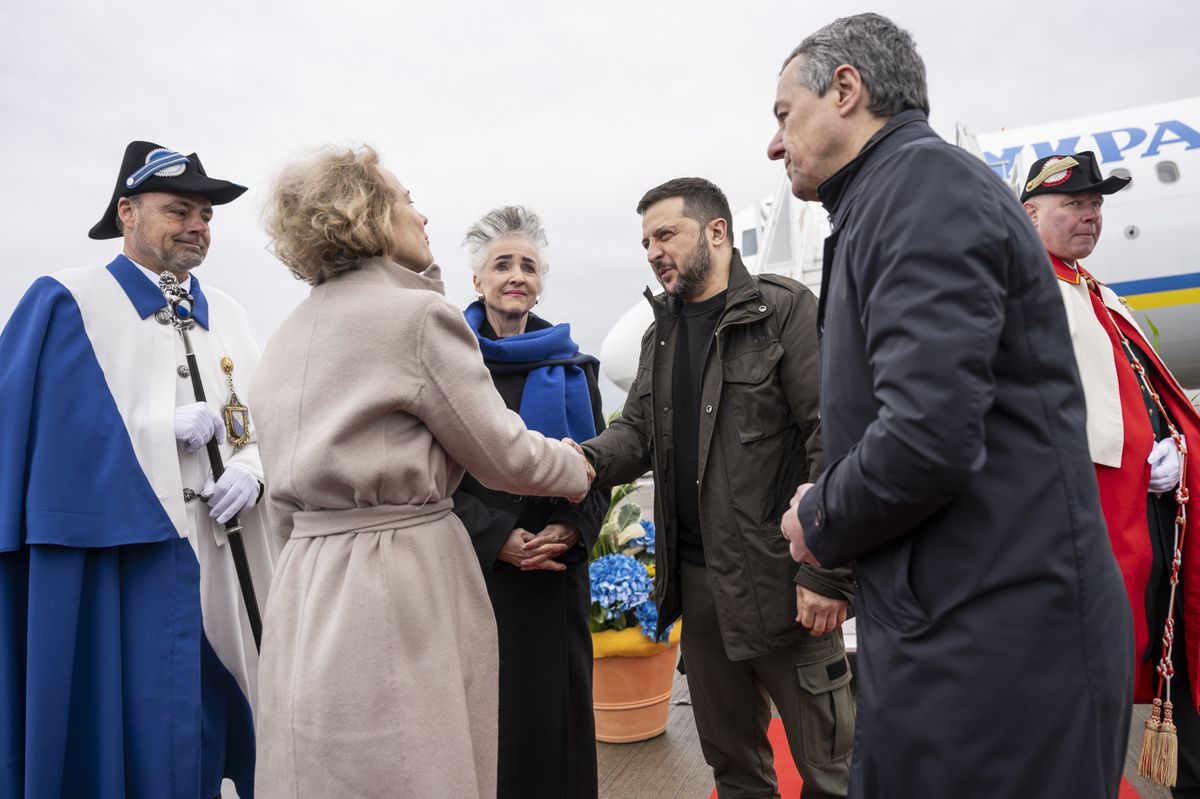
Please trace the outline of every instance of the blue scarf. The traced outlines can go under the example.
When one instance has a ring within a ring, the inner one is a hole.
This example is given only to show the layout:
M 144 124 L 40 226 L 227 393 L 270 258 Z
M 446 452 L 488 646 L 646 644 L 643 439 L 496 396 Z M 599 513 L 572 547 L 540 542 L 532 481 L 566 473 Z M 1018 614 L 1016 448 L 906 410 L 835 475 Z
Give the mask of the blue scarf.
M 550 438 L 569 437 L 580 443 L 594 437 L 596 432 L 589 388 L 582 364 L 598 363 L 595 358 L 580 353 L 577 345 L 571 338 L 569 324 L 563 324 L 493 340 L 480 336 L 480 328 L 486 318 L 483 302 L 475 301 L 463 312 L 469 327 L 474 331 L 487 366 L 496 373 L 527 373 L 518 413 L 528 427 Z

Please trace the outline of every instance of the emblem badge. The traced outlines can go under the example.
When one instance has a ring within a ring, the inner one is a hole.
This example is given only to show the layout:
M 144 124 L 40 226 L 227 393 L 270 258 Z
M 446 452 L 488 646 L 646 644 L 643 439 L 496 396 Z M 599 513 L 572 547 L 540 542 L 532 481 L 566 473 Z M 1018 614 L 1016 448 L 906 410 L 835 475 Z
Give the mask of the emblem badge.
M 1068 180 L 1072 173 L 1072 168 L 1068 166 L 1062 171 L 1050 175 L 1043 180 L 1043 185 L 1048 186 L 1056 186 Z M 1066 159 L 1061 157 L 1050 159 L 1045 166 L 1048 167 Z
M 232 359 L 227 356 L 222 358 L 220 365 L 227 378 L 229 389 L 229 397 L 222 410 L 228 440 L 238 449 L 246 445 L 250 440 L 248 408 L 242 404 L 235 391 L 232 377 L 234 366 Z
M 150 166 L 156 162 L 164 163 L 164 167 L 154 172 L 155 177 L 174 177 L 184 174 L 188 161 L 175 162 L 175 157 L 179 154 L 165 148 L 157 148 L 146 155 L 146 165 Z
M 167 177 L 174 177 L 182 175 L 191 159 L 178 153 L 162 148 L 158 148 L 147 154 L 145 165 L 134 172 L 126 178 L 125 183 L 127 189 L 132 189 L 142 184 L 152 176 Z
M 1076 158 L 1069 156 L 1056 156 L 1047 159 L 1038 175 L 1026 184 L 1025 189 L 1028 193 L 1040 186 L 1056 186 L 1068 180 L 1072 173 L 1072 167 L 1078 166 L 1079 162 Z

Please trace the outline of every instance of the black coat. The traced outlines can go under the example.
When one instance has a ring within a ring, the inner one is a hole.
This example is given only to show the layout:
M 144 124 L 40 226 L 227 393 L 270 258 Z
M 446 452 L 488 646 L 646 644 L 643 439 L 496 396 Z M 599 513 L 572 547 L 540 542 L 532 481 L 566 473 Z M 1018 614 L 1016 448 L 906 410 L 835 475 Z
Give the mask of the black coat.
M 1084 404 L 1063 306 L 1044 248 L 1012 194 L 980 160 L 936 137 L 921 112 L 909 111 L 892 118 L 855 159 L 820 187 L 821 199 L 832 215 L 833 233 L 826 246 L 821 411 L 827 470 L 798 508 L 808 546 L 824 566 L 857 563 L 859 723 L 850 792 L 855 797 L 1116 797 L 1124 759 L 1132 697 L 1130 612 L 1107 537 L 1085 435 Z
M 478 555 L 496 617 L 500 660 L 498 799 L 575 797 L 594 799 L 597 795 L 596 751 L 592 699 L 592 649 L 588 621 L 591 600 L 587 558 L 608 505 L 608 492 L 594 491 L 579 506 L 562 499 L 517 496 L 489 489 L 467 474 L 454 495 L 455 511 L 470 535 Z M 557 559 L 569 566 L 565 572 L 537 571 L 523 572 L 496 557 L 512 530 L 519 527 L 536 534 L 550 523 L 568 523 L 579 530 L 582 542 Z M 498 392 L 511 410 L 518 411 L 526 376 L 489 363 Z M 597 431 L 604 426 L 595 362 L 584 364 Z M 531 314 L 526 330 L 546 329 L 550 324 Z M 495 338 L 485 321 L 480 333 Z

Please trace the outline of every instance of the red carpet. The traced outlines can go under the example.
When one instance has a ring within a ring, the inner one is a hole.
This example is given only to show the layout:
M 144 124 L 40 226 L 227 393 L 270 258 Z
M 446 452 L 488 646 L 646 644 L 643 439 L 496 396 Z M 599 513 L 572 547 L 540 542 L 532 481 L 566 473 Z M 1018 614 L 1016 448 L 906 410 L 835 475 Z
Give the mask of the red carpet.
M 783 727 L 780 718 L 772 718 L 768 734 L 774 753 L 775 767 L 782 799 L 797 799 L 800 795 L 802 780 L 798 774 L 787 744 Z M 1123 777 L 1119 793 L 1119 799 L 1140 799 L 1138 792 Z M 709 799 L 717 799 L 715 788 Z

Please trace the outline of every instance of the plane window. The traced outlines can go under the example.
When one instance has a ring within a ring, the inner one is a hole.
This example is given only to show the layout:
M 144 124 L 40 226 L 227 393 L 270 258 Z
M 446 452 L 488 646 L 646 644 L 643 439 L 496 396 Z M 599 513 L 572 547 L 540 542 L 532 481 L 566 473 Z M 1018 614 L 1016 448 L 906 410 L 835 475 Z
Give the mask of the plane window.
M 1131 179 L 1131 174 L 1129 170 L 1124 168 L 1117 168 L 1111 171 L 1112 176 Z M 1129 191 L 1132 187 L 1132 182 L 1127 185 L 1124 191 Z
M 1157 164 L 1155 169 L 1158 178 L 1161 182 L 1169 184 L 1176 182 L 1179 178 L 1179 171 L 1177 165 L 1171 161 L 1162 161 Z
M 756 255 L 758 246 L 757 241 L 757 230 L 752 228 L 742 232 L 742 243 L 741 254 L 748 257 Z

